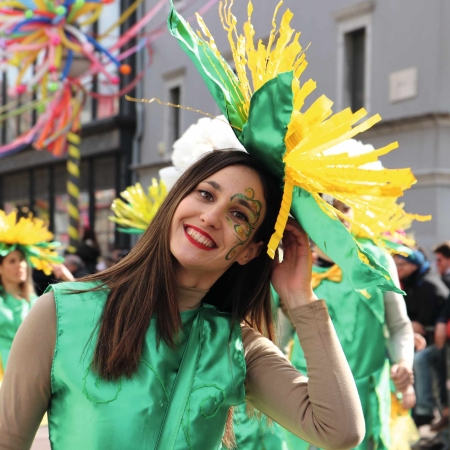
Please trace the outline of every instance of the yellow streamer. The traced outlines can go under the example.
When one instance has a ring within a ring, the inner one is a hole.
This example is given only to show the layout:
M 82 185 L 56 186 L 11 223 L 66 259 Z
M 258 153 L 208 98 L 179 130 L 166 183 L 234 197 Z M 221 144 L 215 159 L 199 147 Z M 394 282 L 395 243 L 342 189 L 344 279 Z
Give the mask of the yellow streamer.
M 129 7 L 122 13 L 121 17 L 106 30 L 102 35 L 98 37 L 98 40 L 101 40 L 108 36 L 113 30 L 121 25 L 135 12 L 138 7 L 143 1 L 144 0 L 137 0 Z
M 96 21 L 99 17 L 101 13 L 103 8 L 101 4 L 101 6 L 92 4 L 91 6 L 92 14 L 84 21 L 80 22 L 80 26 L 86 26 L 90 25 Z M 78 12 L 74 15 L 73 21 L 76 21 L 80 16 L 85 15 Z
M 175 104 L 168 102 L 164 102 L 157 98 L 147 99 L 143 99 L 145 98 L 139 99 L 135 98 L 125 95 L 125 97 L 128 101 L 144 103 L 151 103 L 155 102 L 163 106 L 167 106 L 174 107 L 198 113 L 217 120 L 222 120 L 215 116 L 197 109 Z M 243 131 L 237 127 L 232 125 L 225 121 L 223 122 L 240 131 Z
M 68 48 L 76 52 L 77 53 L 81 53 L 82 51 L 81 47 L 78 45 L 69 40 L 65 34 L 64 30 L 62 29 L 58 29 L 58 33 L 60 37 L 63 44 Z

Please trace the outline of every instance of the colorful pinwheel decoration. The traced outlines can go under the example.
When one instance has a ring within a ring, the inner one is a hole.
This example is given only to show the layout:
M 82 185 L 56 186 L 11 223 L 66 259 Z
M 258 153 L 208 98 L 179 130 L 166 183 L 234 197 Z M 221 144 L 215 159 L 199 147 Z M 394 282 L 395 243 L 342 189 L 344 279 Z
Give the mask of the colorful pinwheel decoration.
M 8 91 L 9 103 L 0 109 L 0 123 L 29 111 L 37 110 L 37 122 L 22 135 L 0 147 L 0 157 L 31 145 L 38 150 L 46 149 L 58 158 L 68 153 L 68 184 L 70 225 L 69 230 L 70 243 L 69 250 L 73 250 L 78 238 L 79 213 L 78 209 L 80 152 L 79 147 L 80 114 L 86 97 L 91 96 L 97 99 L 118 97 L 130 91 L 142 77 L 143 73 L 138 74 L 120 90 L 117 86 L 121 83 L 120 75 L 127 76 L 132 72 L 131 66 L 122 62 L 135 52 L 148 48 L 146 40 L 140 40 L 134 47 L 130 42 L 155 15 L 166 2 L 161 0 L 151 10 L 123 35 L 113 39 L 112 44 L 110 33 L 124 22 L 137 8 L 143 0 L 137 0 L 99 37 L 91 33 L 92 28 L 101 15 L 104 6 L 114 0 L 15 0 L 0 2 L 0 68 L 6 70 L 9 79 L 13 68 L 17 68 L 17 75 Z M 107 95 L 93 92 L 88 88 L 92 77 L 99 75 L 103 92 L 113 92 Z M 73 71 L 77 58 L 84 67 L 79 74 Z M 34 100 L 23 104 L 23 94 L 33 95 Z M 102 40 L 108 41 L 108 46 L 101 44 Z

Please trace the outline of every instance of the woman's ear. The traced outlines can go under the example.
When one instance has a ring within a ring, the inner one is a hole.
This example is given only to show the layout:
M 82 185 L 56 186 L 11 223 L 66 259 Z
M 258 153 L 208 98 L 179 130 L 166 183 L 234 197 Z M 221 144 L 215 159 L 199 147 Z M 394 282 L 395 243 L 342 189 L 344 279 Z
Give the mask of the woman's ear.
M 264 245 L 263 241 L 258 242 L 260 243 L 252 242 L 250 243 L 244 252 L 241 253 L 236 260 L 237 264 L 244 265 L 248 263 L 259 255 Z

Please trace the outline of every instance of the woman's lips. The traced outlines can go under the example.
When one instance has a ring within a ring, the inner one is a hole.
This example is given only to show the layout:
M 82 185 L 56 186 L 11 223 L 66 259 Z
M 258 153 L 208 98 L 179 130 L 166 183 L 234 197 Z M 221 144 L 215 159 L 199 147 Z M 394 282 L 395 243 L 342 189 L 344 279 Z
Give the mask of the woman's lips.
M 185 225 L 184 228 L 187 239 L 195 246 L 204 250 L 212 250 L 218 246 L 216 244 L 210 235 L 202 230 L 194 226 L 190 225 Z

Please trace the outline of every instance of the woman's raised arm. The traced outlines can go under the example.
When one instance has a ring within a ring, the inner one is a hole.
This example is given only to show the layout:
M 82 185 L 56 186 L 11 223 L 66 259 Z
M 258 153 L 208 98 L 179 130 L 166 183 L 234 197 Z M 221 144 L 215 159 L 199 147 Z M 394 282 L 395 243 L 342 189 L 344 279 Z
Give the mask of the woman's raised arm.
M 246 390 L 246 400 L 253 406 L 299 437 L 321 448 L 344 449 L 356 447 L 363 439 L 365 432 L 364 417 L 354 380 L 332 324 L 324 301 L 317 301 L 289 311 L 305 355 L 308 367 L 309 379 L 296 370 L 273 343 L 249 327 L 243 327 L 243 337 L 247 367 Z
M 296 330 L 307 361 L 309 380 L 296 370 L 274 344 L 249 327 L 243 327 L 243 335 L 247 367 L 246 390 L 248 402 L 287 429 L 301 438 L 320 447 L 338 449 L 345 449 L 357 446 L 363 438 L 365 430 L 364 418 L 355 382 L 329 316 L 325 302 L 317 300 L 311 286 L 312 259 L 308 238 L 300 227 L 293 219 L 289 219 L 283 239 L 283 262 L 275 261 L 272 276 L 272 285 L 283 300 Z

